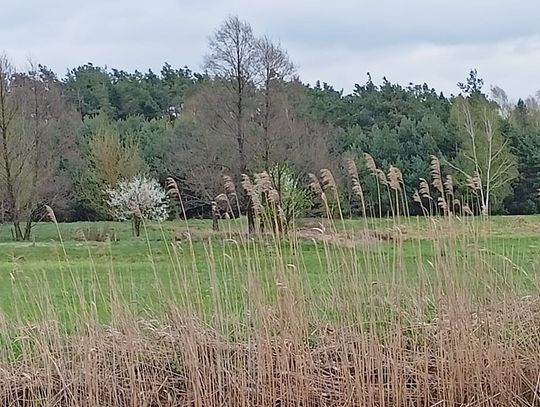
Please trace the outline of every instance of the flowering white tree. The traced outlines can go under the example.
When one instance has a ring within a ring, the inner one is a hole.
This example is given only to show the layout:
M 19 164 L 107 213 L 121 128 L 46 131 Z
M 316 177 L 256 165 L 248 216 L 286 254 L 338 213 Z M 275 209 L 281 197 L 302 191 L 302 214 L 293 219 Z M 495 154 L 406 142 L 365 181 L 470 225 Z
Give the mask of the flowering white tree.
M 114 217 L 119 220 L 131 220 L 133 225 L 135 235 L 139 237 L 141 223 L 145 220 L 165 220 L 168 216 L 168 208 L 166 191 L 160 186 L 158 182 L 154 179 L 140 175 L 128 180 L 121 181 L 115 188 L 106 189 L 106 192 L 109 197 L 108 204 Z

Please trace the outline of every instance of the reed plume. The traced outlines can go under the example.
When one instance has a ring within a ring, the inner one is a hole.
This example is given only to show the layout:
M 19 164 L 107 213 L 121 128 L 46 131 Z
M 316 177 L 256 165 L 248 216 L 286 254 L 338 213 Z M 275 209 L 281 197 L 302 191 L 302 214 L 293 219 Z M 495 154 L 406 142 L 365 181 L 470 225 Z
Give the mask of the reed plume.
M 478 172 L 476 171 L 475 171 L 472 176 L 467 175 L 466 179 L 466 183 L 469 188 L 471 188 L 474 192 L 481 190 L 482 186 L 481 178 Z
M 441 172 L 441 168 L 439 159 L 435 156 L 431 155 L 430 171 L 431 169 L 432 185 L 442 194 L 444 194 L 444 189 Z
M 417 203 L 422 204 L 422 201 L 418 190 L 416 188 L 413 194 L 413 201 Z
M 179 188 L 175 179 L 171 177 L 166 178 L 166 189 L 168 194 L 175 197 L 179 199 L 181 198 L 181 196 Z
M 430 188 L 429 184 L 424 178 L 420 178 L 419 191 L 420 195 L 424 198 L 431 200 L 432 200 Z
M 397 191 L 400 191 L 403 180 L 401 171 L 397 167 L 393 166 L 390 166 L 389 171 L 387 175 L 387 181 L 390 188 Z
M 254 184 L 258 192 L 267 192 L 274 188 L 272 183 L 271 178 L 267 172 L 263 170 L 263 172 L 255 174 L 254 179 Z
M 357 165 L 353 159 L 348 156 L 345 160 L 345 166 L 349 176 L 351 180 L 352 188 L 352 192 L 361 200 L 363 215 L 364 217 L 366 214 L 366 210 L 363 189 L 360 182 L 359 178 Z
M 320 171 L 320 175 L 322 182 L 322 187 L 325 192 L 329 191 L 335 193 L 337 192 L 337 185 L 336 183 L 333 175 L 329 169 L 321 169 Z
M 44 205 L 45 212 L 49 220 L 55 223 L 57 223 L 57 219 L 55 214 L 52 208 L 48 205 Z
M 232 177 L 231 177 L 227 175 L 223 175 L 224 188 L 227 195 L 232 196 L 236 196 L 236 189 L 234 181 L 233 181 Z
M 242 173 L 241 178 L 242 178 L 241 185 L 250 199 L 252 203 L 253 209 L 258 216 L 262 211 L 262 204 L 256 189 L 248 175 Z
M 453 178 L 451 175 L 447 175 L 444 183 L 444 187 L 448 195 L 453 196 L 454 194 L 454 183 Z

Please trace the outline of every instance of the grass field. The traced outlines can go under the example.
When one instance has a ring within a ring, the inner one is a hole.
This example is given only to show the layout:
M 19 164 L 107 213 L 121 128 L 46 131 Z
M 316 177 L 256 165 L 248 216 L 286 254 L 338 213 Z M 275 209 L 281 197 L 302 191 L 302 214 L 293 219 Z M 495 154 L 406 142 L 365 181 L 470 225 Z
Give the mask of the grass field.
M 328 406 L 537 405 L 540 400 L 540 308 L 537 298 L 540 269 L 540 216 L 473 218 L 449 217 L 435 218 L 366 219 L 335 221 L 301 220 L 285 235 L 270 233 L 246 236 L 242 221 L 221 222 L 221 232 L 212 232 L 210 221 L 196 220 L 146 224 L 141 238 L 132 237 L 129 223 L 36 224 L 32 242 L 12 242 L 8 226 L 0 228 L 0 401 L 2 405 L 87 405 L 210 406 L 233 405 Z
M 63 319 L 75 308 L 82 304 L 94 303 L 95 311 L 106 320 L 110 313 L 111 284 L 139 312 L 151 310 L 157 312 L 164 307 L 164 299 L 175 301 L 189 293 L 179 275 L 189 272 L 191 284 L 197 284 L 198 302 L 209 303 L 211 282 L 210 267 L 219 281 L 230 282 L 229 290 L 240 289 L 232 285 L 242 281 L 242 273 L 250 273 L 249 258 L 256 258 L 259 263 L 258 271 L 271 271 L 276 257 L 283 263 L 298 263 L 298 272 L 315 293 L 324 293 L 335 276 L 330 275 L 327 262 L 334 257 L 347 257 L 346 263 L 355 263 L 360 273 L 368 267 L 365 263 L 373 259 L 386 264 L 387 273 L 378 272 L 371 277 L 381 284 L 401 284 L 412 288 L 434 262 L 438 243 L 460 239 L 460 244 L 448 249 L 457 251 L 453 255 L 462 255 L 473 246 L 482 252 L 489 262 L 500 269 L 491 278 L 496 284 L 526 294 L 535 289 L 540 263 L 540 216 L 523 217 L 493 217 L 488 222 L 477 219 L 458 221 L 446 226 L 441 218 L 435 226 L 427 218 L 408 219 L 403 224 L 393 220 L 370 220 L 368 225 L 362 220 L 348 220 L 337 225 L 336 239 L 323 240 L 318 221 L 306 220 L 300 222 L 296 242 L 285 240 L 279 243 L 279 251 L 272 236 L 255 240 L 243 237 L 238 233 L 244 226 L 235 221 L 222 225 L 223 232 L 212 233 L 210 221 L 201 220 L 166 222 L 162 224 L 148 224 L 142 237 L 132 237 L 130 223 L 103 222 L 58 224 L 46 223 L 35 225 L 32 242 L 12 242 L 7 225 L 0 230 L 0 307 L 6 315 L 21 318 L 38 318 L 43 297 Z M 483 290 L 475 279 L 475 271 L 463 269 L 464 278 L 471 279 L 470 289 L 479 293 Z M 107 232 L 116 240 L 110 241 L 103 237 Z M 481 230 L 481 238 L 470 232 Z M 435 273 L 431 282 L 436 285 Z

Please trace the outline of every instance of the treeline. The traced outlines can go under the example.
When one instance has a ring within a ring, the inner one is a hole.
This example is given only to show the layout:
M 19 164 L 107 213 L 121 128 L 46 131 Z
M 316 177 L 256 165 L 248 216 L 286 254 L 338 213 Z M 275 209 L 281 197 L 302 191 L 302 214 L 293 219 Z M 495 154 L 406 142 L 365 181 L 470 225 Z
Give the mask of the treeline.
M 365 162 L 366 152 L 374 158 L 376 169 L 386 175 L 390 168 L 400 169 L 400 189 L 407 198 L 410 213 L 423 213 L 414 196 L 429 199 L 425 190 L 415 192 L 423 180 L 430 180 L 432 156 L 437 157 L 459 196 L 475 196 L 473 212 L 527 214 L 540 212 L 538 159 L 540 155 L 540 107 L 533 97 L 511 106 L 502 88 L 486 91 L 475 69 L 456 87 L 457 95 L 446 96 L 425 84 L 403 86 L 384 79 L 381 84 L 374 83 L 368 73 L 364 85 L 357 85 L 349 95 L 326 84 L 303 85 L 287 52 L 278 43 L 255 34 L 249 24 L 234 17 L 226 20 L 210 38 L 202 73 L 165 64 L 160 72 L 127 72 L 88 64 L 71 70 L 63 78 L 40 64 L 24 72 L 16 71 L 7 56 L 0 57 L 0 222 L 13 222 L 15 239 L 30 239 L 32 224 L 45 217 L 44 204 L 53 207 L 59 220 L 93 220 L 109 218 L 104 191 L 121 180 L 143 173 L 164 182 L 169 176 L 177 180 L 188 216 L 207 216 L 217 196 L 225 192 L 224 177 L 236 184 L 239 210 L 251 214 L 250 203 L 241 190 L 241 174 L 268 173 L 285 195 L 288 187 L 303 188 L 307 175 L 325 167 L 332 170 L 346 210 L 354 215 L 362 212 L 349 190 L 343 156 L 355 159 L 369 214 L 384 215 L 392 211 L 392 194 L 381 194 L 381 178 Z M 316 202 L 301 207 L 306 211 L 315 210 Z

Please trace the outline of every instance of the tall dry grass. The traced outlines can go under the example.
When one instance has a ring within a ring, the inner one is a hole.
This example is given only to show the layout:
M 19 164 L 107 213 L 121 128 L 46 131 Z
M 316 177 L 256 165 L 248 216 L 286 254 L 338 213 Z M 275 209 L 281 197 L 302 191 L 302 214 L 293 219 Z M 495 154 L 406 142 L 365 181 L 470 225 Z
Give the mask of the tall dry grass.
M 366 218 L 349 228 L 343 218 L 334 223 L 326 195 L 337 194 L 334 177 L 327 169 L 310 181 L 328 215 L 314 231 L 313 244 L 322 273 L 314 280 L 306 277 L 308 262 L 299 230 L 290 230 L 288 237 L 271 232 L 259 238 L 218 233 L 204 243 L 210 290 L 204 291 L 200 267 L 172 243 L 167 248 L 174 271 L 175 296 L 168 287 L 161 287 L 162 313 L 149 312 L 143 317 L 132 309 L 116 282 L 112 263 L 108 288 L 79 289 L 75 296 L 79 302 L 73 321 L 77 329 L 67 334 L 59 322 L 59 313 L 48 297 L 46 283 L 40 293 L 34 321 L 0 319 L 0 404 L 7 406 L 527 406 L 540 405 L 540 303 L 534 296 L 522 297 L 515 287 L 515 266 L 507 258 L 487 250 L 487 231 L 484 222 L 450 211 L 451 185 L 442 175 L 438 162 L 433 162 L 433 186 L 439 195 L 433 197 L 425 179 L 415 197 L 429 218 L 428 244 L 407 240 L 403 228 L 415 228 L 415 219 L 409 217 L 401 173 L 394 166 L 387 176 L 367 157 L 383 194 L 387 192 L 395 210 L 391 239 L 383 244 Z M 105 293 L 110 299 L 111 322 L 106 326 L 100 324 L 91 298 Z M 364 213 L 372 204 L 365 199 L 355 165 L 349 162 L 347 168 Z M 195 254 L 191 239 L 183 250 Z M 177 185 L 170 184 L 171 190 L 181 198 Z M 248 178 L 244 178 L 245 187 L 253 186 Z

